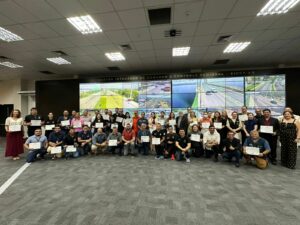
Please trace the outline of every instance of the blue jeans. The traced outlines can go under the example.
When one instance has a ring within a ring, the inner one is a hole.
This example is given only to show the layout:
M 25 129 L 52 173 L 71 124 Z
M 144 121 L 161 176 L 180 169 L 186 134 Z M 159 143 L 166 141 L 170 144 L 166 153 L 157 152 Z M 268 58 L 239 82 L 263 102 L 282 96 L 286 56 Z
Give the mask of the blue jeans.
M 76 148 L 76 152 L 66 152 L 66 147 L 64 147 L 63 151 L 66 158 L 73 156 L 71 157 L 76 158 L 80 156 L 80 153 L 79 148 Z
M 35 161 L 37 157 L 38 154 L 40 154 L 40 157 L 43 158 L 44 158 L 44 156 L 47 152 L 47 150 L 43 148 L 42 149 L 32 150 L 30 150 L 27 156 L 26 161 L 26 162 L 30 163 Z
M 142 143 L 140 144 L 139 145 L 139 152 L 143 154 L 144 155 L 148 155 L 150 147 L 150 144 L 148 143 Z
M 223 158 L 226 159 L 230 160 L 231 161 L 234 156 L 235 160 L 235 163 L 239 163 L 240 158 L 241 154 L 240 151 L 234 150 L 236 151 L 232 151 L 223 153 Z
M 188 159 L 191 157 L 192 151 L 190 148 L 187 152 L 182 152 L 181 150 L 177 149 L 175 155 L 176 160 L 179 161 L 184 159 L 184 156 L 187 160 Z

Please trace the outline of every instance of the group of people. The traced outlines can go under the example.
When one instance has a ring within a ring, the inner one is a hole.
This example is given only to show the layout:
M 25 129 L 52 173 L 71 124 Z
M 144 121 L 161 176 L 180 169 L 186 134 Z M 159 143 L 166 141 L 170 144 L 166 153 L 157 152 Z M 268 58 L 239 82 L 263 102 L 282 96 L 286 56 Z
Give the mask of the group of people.
M 300 140 L 300 121 L 299 116 L 293 114 L 292 108 L 286 107 L 281 117 L 273 118 L 269 109 L 256 109 L 254 114 L 248 111 L 247 107 L 243 106 L 240 112 L 233 111 L 229 117 L 226 110 L 219 112 L 204 112 L 201 117 L 197 118 L 195 113 L 192 109 L 188 108 L 186 113 L 179 112 L 177 118 L 172 111 L 167 117 L 163 111 L 157 116 L 153 111 L 147 119 L 144 112 L 134 111 L 132 116 L 127 111 L 124 115 L 123 109 L 116 108 L 114 113 L 106 108 L 103 112 L 96 111 L 94 116 L 89 115 L 89 111 L 84 111 L 82 115 L 74 110 L 71 114 L 66 110 L 55 120 L 53 113 L 49 113 L 46 119 L 37 114 L 37 108 L 32 108 L 30 114 L 23 119 L 19 110 L 15 109 L 7 119 L 5 125 L 7 136 L 5 157 L 10 157 L 14 160 L 18 160 L 25 149 L 29 151 L 27 155 L 27 162 L 32 162 L 38 159 L 43 159 L 50 155 L 52 159 L 76 157 L 87 155 L 96 155 L 100 153 L 106 153 L 137 156 L 138 154 L 147 155 L 153 151 L 156 159 L 184 160 L 189 164 L 191 156 L 198 157 L 213 158 L 216 163 L 221 158 L 229 161 L 233 161 L 236 167 L 240 167 L 240 160 L 244 157 L 248 164 L 255 163 L 258 168 L 263 169 L 267 167 L 269 160 L 272 164 L 277 165 L 277 154 L 278 136 L 281 146 L 281 164 L 288 168 L 294 169 L 296 165 L 297 153 L 297 144 Z M 24 127 L 27 127 L 27 140 L 23 145 Z M 42 126 L 46 132 L 43 134 Z

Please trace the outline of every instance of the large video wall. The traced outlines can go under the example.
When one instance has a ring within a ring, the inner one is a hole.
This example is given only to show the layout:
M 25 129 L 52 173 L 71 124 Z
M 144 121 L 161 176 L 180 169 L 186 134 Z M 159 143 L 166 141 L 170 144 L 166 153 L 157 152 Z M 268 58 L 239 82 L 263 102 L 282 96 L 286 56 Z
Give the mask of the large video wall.
M 270 108 L 274 115 L 280 114 L 285 106 L 285 75 L 274 75 L 270 76 L 257 76 L 243 77 L 221 78 L 195 79 L 186 79 L 176 80 L 114 83 L 80 83 L 80 110 L 91 110 L 122 108 L 126 111 L 132 112 L 137 109 L 146 113 L 164 111 L 168 114 L 171 110 L 177 112 L 181 110 L 185 110 L 189 107 L 193 108 L 196 112 L 222 110 L 226 109 L 230 111 L 235 110 L 239 110 L 241 106 L 246 105 L 251 111 L 255 108 Z

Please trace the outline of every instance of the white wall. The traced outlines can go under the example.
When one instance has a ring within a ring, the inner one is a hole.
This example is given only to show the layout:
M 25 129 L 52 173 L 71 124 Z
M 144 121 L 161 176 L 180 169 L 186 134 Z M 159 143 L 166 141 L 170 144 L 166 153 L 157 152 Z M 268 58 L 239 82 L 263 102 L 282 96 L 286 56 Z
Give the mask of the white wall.
M 18 93 L 21 89 L 21 80 L 6 80 L 4 81 L 0 81 L 0 104 L 14 104 L 14 108 L 19 109 L 21 109 L 21 97 Z

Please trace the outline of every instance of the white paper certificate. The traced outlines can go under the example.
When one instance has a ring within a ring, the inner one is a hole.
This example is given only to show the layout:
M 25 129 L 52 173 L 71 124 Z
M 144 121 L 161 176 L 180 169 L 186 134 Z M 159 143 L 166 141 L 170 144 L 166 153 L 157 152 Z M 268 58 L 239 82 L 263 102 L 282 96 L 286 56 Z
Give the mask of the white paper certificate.
M 163 127 L 165 124 L 165 120 L 158 120 L 158 124 L 159 122 Z
M 116 122 L 122 123 L 123 122 L 123 118 L 121 117 L 116 117 Z
M 51 130 L 55 127 L 54 123 L 52 126 L 52 124 L 50 125 L 45 125 L 45 130 L 50 131 Z
M 152 144 L 155 145 L 160 145 L 160 138 L 154 138 L 156 137 L 152 138 Z
M 81 128 L 82 126 L 81 122 L 77 121 L 75 123 L 74 121 L 73 127 L 76 128 Z
M 266 126 L 262 125 L 261 127 L 260 125 L 260 132 L 263 133 L 273 134 L 273 126 Z
M 87 125 L 89 128 L 91 126 L 91 122 L 84 122 L 84 125 Z
M 109 141 L 108 145 L 111 146 L 117 146 L 117 140 L 109 140 Z
M 242 114 L 244 115 L 239 115 L 239 120 L 243 122 L 244 121 L 248 120 L 248 115 L 246 114 Z
M 51 147 L 51 154 L 60 154 L 62 152 L 61 147 L 62 146 L 58 146 L 56 147 Z
M 202 124 L 202 128 L 207 129 L 209 128 L 210 124 L 211 123 L 202 123 L 201 126 Z
M 16 132 L 21 131 L 21 125 L 9 125 L 9 131 L 12 132 Z
M 103 119 L 109 121 L 109 115 L 104 114 L 103 117 Z
M 95 128 L 103 128 L 103 123 L 96 123 L 95 126 Z
M 66 152 L 76 152 L 76 147 L 75 147 L 71 145 L 72 146 L 67 146 L 66 148 Z
M 41 120 L 31 120 L 31 126 L 41 126 Z
M 118 124 L 111 124 L 111 129 L 116 128 L 118 128 Z
M 216 129 L 222 129 L 222 123 L 220 122 L 214 122 L 214 125 Z
M 150 141 L 150 137 L 148 136 L 141 136 L 141 142 L 144 143 L 149 143 Z
M 70 126 L 70 121 L 68 120 L 65 120 L 61 121 L 61 126 Z
M 255 147 L 248 147 L 247 145 L 246 149 L 246 153 L 249 155 L 251 155 L 258 156 L 260 153 L 259 148 Z
M 41 149 L 41 142 L 38 142 L 34 143 L 29 143 L 29 149 L 34 149 L 32 150 Z
M 191 134 L 191 141 L 198 142 L 202 141 L 201 140 L 200 135 L 198 134 Z
M 169 125 L 172 126 L 176 125 L 176 120 L 169 120 Z

